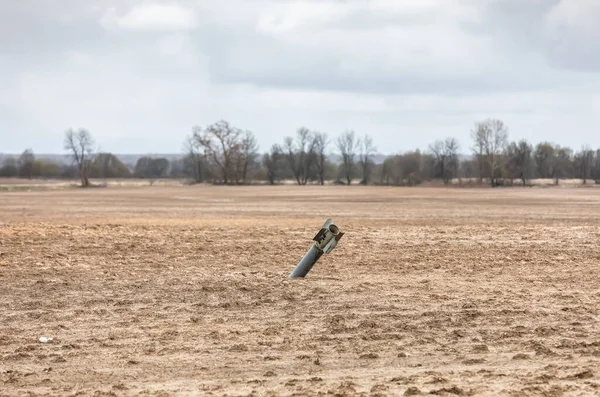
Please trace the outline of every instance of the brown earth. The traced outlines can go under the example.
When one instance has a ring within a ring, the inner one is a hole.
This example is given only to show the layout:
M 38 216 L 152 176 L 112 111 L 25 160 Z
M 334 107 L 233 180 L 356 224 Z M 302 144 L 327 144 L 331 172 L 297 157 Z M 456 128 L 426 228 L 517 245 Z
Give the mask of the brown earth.
M 113 395 L 296 395 L 584 396 L 600 395 L 600 189 L 460 189 L 329 187 L 195 187 L 126 188 L 0 193 L 0 395 L 104 396 Z M 311 244 L 311 239 L 329 215 L 347 233 L 333 253 L 323 256 L 305 280 L 290 280 L 286 277 Z M 39 343 L 42 336 L 55 338 L 51 343 Z

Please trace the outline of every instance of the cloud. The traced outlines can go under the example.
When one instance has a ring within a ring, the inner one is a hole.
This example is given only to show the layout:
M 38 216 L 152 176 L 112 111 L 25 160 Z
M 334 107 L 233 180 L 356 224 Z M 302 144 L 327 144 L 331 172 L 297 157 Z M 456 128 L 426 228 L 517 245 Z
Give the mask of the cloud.
M 197 18 L 193 9 L 188 8 L 176 3 L 142 3 L 134 6 L 125 13 L 119 13 L 116 7 L 109 8 L 101 19 L 101 24 L 107 29 L 111 30 L 116 28 L 126 30 L 190 30 L 196 28 L 198 24 Z
M 582 84 L 583 78 L 574 74 L 557 75 L 555 71 L 571 60 L 570 70 L 579 71 L 573 60 L 582 57 L 574 54 L 578 46 L 590 46 L 590 40 L 565 39 L 563 52 L 552 40 L 547 20 L 555 10 L 548 2 L 482 1 L 478 2 L 465 0 L 450 2 L 430 0 L 420 2 L 358 1 L 351 2 L 315 1 L 278 2 L 258 12 L 253 30 L 239 29 L 231 25 L 213 27 L 212 34 L 219 46 L 206 47 L 211 59 L 212 79 L 221 83 L 244 83 L 267 87 L 310 88 L 326 90 L 406 95 L 423 92 L 468 95 L 492 91 L 501 92 L 548 89 Z M 595 66 L 588 57 L 581 61 L 587 68 Z
M 546 14 L 544 19 L 548 43 L 547 54 L 549 61 L 556 67 L 572 70 L 587 71 L 600 71 L 600 29 L 598 23 L 600 19 L 600 2 L 588 0 L 564 0 L 557 4 Z
M 593 0 L 489 0 L 482 10 L 482 17 L 479 21 L 466 25 L 467 31 L 471 34 L 484 35 L 492 39 L 495 47 L 501 54 L 520 60 L 526 54 L 537 54 L 544 62 L 546 67 L 553 71 L 589 72 L 600 71 L 600 29 L 596 23 L 600 18 L 600 3 Z
M 591 0 L 226 0 L 113 0 L 106 2 L 23 0 L 16 2 L 0 2 L 0 131 L 11 131 L 3 150 L 18 151 L 29 146 L 41 151 L 60 151 L 63 129 L 70 127 L 88 127 L 105 149 L 120 152 L 179 151 L 183 138 L 195 124 L 205 125 L 223 118 L 255 132 L 263 150 L 303 125 L 327 132 L 332 136 L 348 128 L 373 135 L 381 151 L 392 152 L 427 146 L 432 140 L 455 135 L 467 149 L 472 122 L 485 117 L 501 117 L 509 126 L 511 138 L 548 139 L 577 147 L 583 141 L 599 147 L 600 102 L 597 93 L 600 88 L 599 7 Z
M 197 50 L 192 39 L 189 35 L 181 34 L 169 34 L 159 38 L 156 45 L 159 56 L 162 57 L 163 61 L 170 63 L 171 66 L 176 66 L 185 69 L 190 69 L 194 68 L 197 72 L 205 64 L 208 62 L 204 55 Z

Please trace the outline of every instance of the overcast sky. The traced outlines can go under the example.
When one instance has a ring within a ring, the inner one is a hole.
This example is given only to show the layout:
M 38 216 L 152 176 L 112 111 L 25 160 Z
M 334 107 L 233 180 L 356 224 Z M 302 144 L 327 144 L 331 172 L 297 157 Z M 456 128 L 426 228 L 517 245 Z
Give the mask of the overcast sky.
M 39 153 L 62 152 L 63 133 L 68 127 L 89 129 L 102 150 L 123 153 L 181 152 L 182 142 L 194 124 L 204 126 L 222 118 L 257 135 L 262 151 L 303 125 L 334 136 L 347 129 L 372 135 L 380 152 L 391 153 L 425 147 L 432 141 L 450 136 L 458 138 L 464 153 L 470 149 L 469 133 L 475 121 L 489 117 L 502 119 L 508 126 L 510 139 L 548 140 L 578 149 L 585 143 L 600 148 L 600 22 L 600 0 L 324 0 L 300 1 L 268 0 L 173 0 L 169 1 L 101 0 L 0 0 L 0 152 L 19 152 L 28 147 Z

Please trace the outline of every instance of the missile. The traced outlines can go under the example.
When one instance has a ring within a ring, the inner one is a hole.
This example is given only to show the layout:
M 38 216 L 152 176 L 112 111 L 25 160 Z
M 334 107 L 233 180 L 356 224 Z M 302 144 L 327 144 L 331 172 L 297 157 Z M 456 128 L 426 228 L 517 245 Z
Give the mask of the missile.
M 334 224 L 332 218 L 329 218 L 312 240 L 314 241 L 313 245 L 299 262 L 288 278 L 304 278 L 323 254 L 328 254 L 336 247 L 339 241 L 344 234 L 339 227 Z

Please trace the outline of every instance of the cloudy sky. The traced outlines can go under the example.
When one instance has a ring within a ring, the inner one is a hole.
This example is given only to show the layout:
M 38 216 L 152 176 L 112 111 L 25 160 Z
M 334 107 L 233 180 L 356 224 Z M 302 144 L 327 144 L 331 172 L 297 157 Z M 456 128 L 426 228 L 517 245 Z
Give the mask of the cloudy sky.
M 39 153 L 62 152 L 62 139 L 67 128 L 89 128 L 101 149 L 121 153 L 181 152 L 182 142 L 194 124 L 204 126 L 223 118 L 256 134 L 263 150 L 303 126 L 336 135 L 347 129 L 372 135 L 380 152 L 389 153 L 425 147 L 432 141 L 450 136 L 458 138 L 464 153 L 470 149 L 469 132 L 475 121 L 489 117 L 503 119 L 512 139 L 547 140 L 579 148 L 585 143 L 600 148 L 600 23 L 600 1 L 594 0 L 208 0 L 0 0 L 0 152 L 20 152 L 29 146 Z

